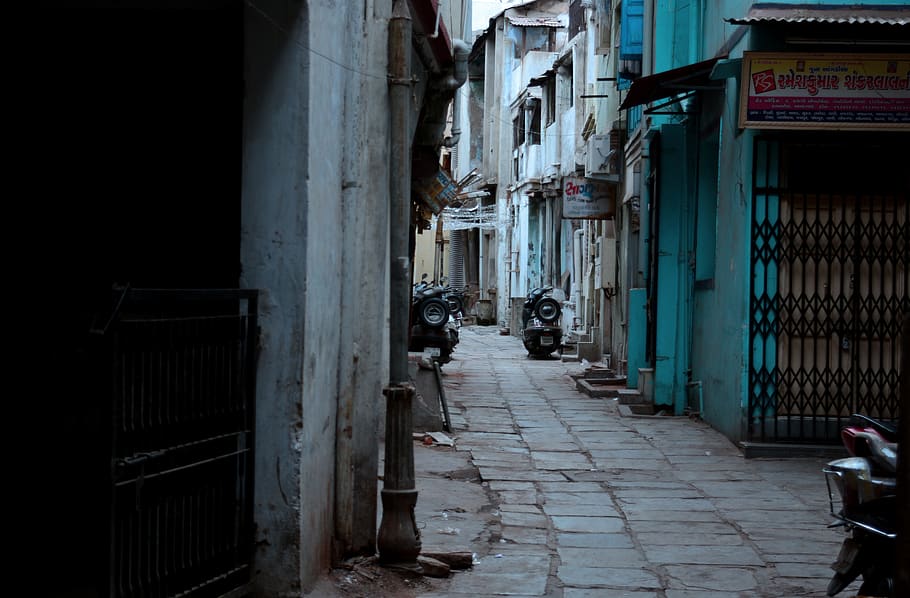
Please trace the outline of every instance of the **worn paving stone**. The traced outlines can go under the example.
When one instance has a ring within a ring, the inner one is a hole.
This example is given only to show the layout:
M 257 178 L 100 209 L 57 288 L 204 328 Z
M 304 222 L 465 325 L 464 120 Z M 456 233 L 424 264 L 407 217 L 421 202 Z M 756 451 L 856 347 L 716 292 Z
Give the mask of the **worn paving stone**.
M 721 591 L 717 592 L 702 590 L 689 590 L 667 589 L 664 594 L 665 598 L 754 598 L 758 595 L 754 592 L 741 592 Z M 785 598 L 786 595 L 781 595 L 774 598 Z M 792 597 L 796 598 L 797 594 Z
M 594 549 L 621 548 L 633 548 L 633 544 L 630 536 L 624 533 L 583 533 L 563 532 L 557 534 L 557 543 L 559 547 L 572 547 Z
M 535 491 L 536 485 L 532 482 L 496 480 L 493 480 L 487 483 L 490 489 L 496 491 Z
M 761 528 L 763 524 L 768 527 L 792 527 L 796 526 L 809 528 L 826 527 L 830 520 L 830 516 L 813 511 L 803 511 L 792 509 L 788 511 L 774 510 L 763 510 L 759 511 L 751 509 L 743 510 L 730 510 L 719 510 L 726 517 L 740 523 L 744 529 L 756 529 Z
M 651 499 L 706 499 L 699 491 L 689 488 L 677 486 L 669 486 L 664 488 L 656 488 L 614 489 L 614 495 L 621 501 L 636 502 L 640 500 Z
M 799 512 L 803 509 L 793 507 L 799 505 L 794 503 L 793 498 L 782 492 L 776 495 L 755 496 L 751 497 L 748 496 L 727 498 L 718 498 L 712 499 L 717 508 L 724 511 L 754 511 L 758 512 L 777 511 Z M 819 517 L 818 511 L 808 509 L 804 511 L 814 517 Z
M 657 534 L 672 534 L 676 533 L 681 534 L 691 533 L 696 529 L 701 533 L 714 534 L 736 534 L 737 530 L 733 525 L 720 519 L 716 515 L 704 513 L 705 518 L 701 520 L 679 521 L 662 521 L 650 519 L 638 520 L 627 520 L 628 527 L 636 534 L 652 533 Z
M 561 516 L 554 516 L 551 518 L 555 528 L 560 531 L 584 532 L 595 533 L 615 533 L 624 529 L 624 520 L 614 517 L 583 517 Z
M 634 496 L 636 497 L 627 496 L 625 497 L 618 497 L 620 506 L 626 511 L 630 512 L 651 511 L 682 511 L 687 512 L 714 511 L 715 507 L 714 503 L 707 499 L 699 497 L 695 498 L 676 497 L 668 498 L 654 498 Z
M 602 589 L 574 588 L 565 588 L 563 591 L 563 598 L 606 598 Z M 609 594 L 609 598 L 657 598 L 660 596 L 656 591 L 615 590 L 617 589 L 611 589 Z
M 675 481 L 653 480 L 632 480 L 618 478 L 609 480 L 609 487 L 617 493 L 632 493 L 638 491 L 644 492 L 643 496 L 648 496 L 648 493 L 654 492 L 656 496 L 667 496 L 658 492 L 684 492 L 691 491 L 692 486 L 684 482 Z
M 729 482 L 711 481 L 706 482 L 693 482 L 693 486 L 697 488 L 707 496 L 719 498 L 731 498 L 735 499 L 752 495 L 761 495 L 768 492 L 768 485 L 766 482 L 748 481 L 733 481 Z
M 741 592 L 752 592 L 758 589 L 758 583 L 752 570 L 747 568 L 689 565 L 668 565 L 663 568 L 668 577 L 670 588 L 693 591 L 713 591 L 724 592 L 728 596 L 735 595 Z
M 514 573 L 487 573 L 480 571 L 472 571 L 469 576 L 454 576 L 448 589 L 450 593 L 459 594 L 497 596 L 545 596 L 548 576 L 546 569 L 542 572 L 534 575 Z
M 642 547 L 648 560 L 653 563 L 667 565 L 677 564 L 698 565 L 762 566 L 764 563 L 758 554 L 749 546 L 694 546 L 690 545 L 676 546 L 660 546 L 646 545 Z
M 735 546 L 744 544 L 742 537 L 730 526 L 728 533 L 706 533 L 701 531 L 679 532 L 657 532 L 637 533 L 636 537 L 642 545 L 663 545 L 668 546 L 677 545 L 682 546 L 686 545 L 697 546 Z
M 501 537 L 508 543 L 510 542 L 520 544 L 535 544 L 545 546 L 547 543 L 547 530 L 538 528 L 513 526 L 503 526 L 501 530 Z
M 570 565 L 560 565 L 557 572 L 558 578 L 567 586 L 585 588 L 598 587 L 616 589 L 660 589 L 662 585 L 657 575 L 647 570 L 639 568 L 626 568 L 612 567 L 606 568 L 584 567 L 578 567 Z M 608 592 L 603 596 L 610 596 Z
M 529 448 L 533 451 L 557 451 L 566 452 L 579 451 L 580 449 L 578 445 L 573 442 L 557 442 L 543 441 L 527 440 L 526 443 Z
M 830 563 L 837 557 L 836 553 L 827 563 L 817 563 L 783 562 L 775 563 L 774 567 L 778 575 L 789 578 L 806 578 L 829 579 L 833 576 L 834 572 L 830 567 Z
M 553 494 L 561 494 L 565 495 L 579 493 L 599 493 L 604 491 L 604 486 L 597 482 L 573 482 L 565 480 L 558 482 L 543 482 L 539 484 L 540 489 L 548 495 Z
M 562 475 L 557 473 L 536 471 L 537 470 L 522 470 L 499 468 L 494 468 L 480 467 L 478 469 L 483 480 L 533 481 L 558 481 L 566 478 Z
M 510 511 L 501 510 L 501 521 L 503 526 L 512 526 L 536 528 L 547 529 L 549 522 L 545 514 Z
M 613 499 L 607 492 L 603 491 L 600 493 L 573 493 L 565 494 L 543 493 L 543 504 L 550 506 L 600 506 L 604 507 L 615 508 L 615 504 Z
M 765 559 L 774 562 L 793 560 L 798 561 L 803 558 L 808 558 L 812 555 L 824 562 L 829 563 L 833 561 L 839 550 L 843 539 L 833 539 L 829 541 L 821 541 L 815 538 L 807 539 L 802 537 L 783 540 L 779 539 L 769 540 L 756 539 L 750 536 L 749 540 L 763 555 Z
M 591 450 L 592 456 L 599 459 L 607 459 L 628 460 L 634 462 L 643 459 L 663 459 L 662 453 L 656 449 L 652 448 L 641 448 L 639 449 L 596 450 Z M 587 447 L 589 443 L 585 443 Z
M 642 459 L 634 461 L 622 459 L 608 458 L 606 459 L 595 459 L 595 463 L 598 468 L 606 470 L 646 470 L 661 471 L 666 470 L 669 466 L 665 459 L 661 458 L 647 459 Z
M 570 505 L 550 503 L 544 503 L 543 509 L 548 516 L 590 516 L 613 517 L 621 517 L 620 513 L 614 506 L 601 504 L 593 505 L 584 505 L 574 504 Z
M 530 451 L 523 449 L 517 450 L 492 450 L 474 449 L 470 450 L 471 456 L 474 461 L 486 461 L 490 460 L 501 461 L 508 461 L 530 465 L 531 461 Z
M 641 509 L 630 506 L 623 506 L 622 511 L 629 521 L 653 522 L 662 524 L 676 522 L 698 522 L 701 528 L 701 522 L 720 522 L 724 520 L 714 511 L 688 511 L 682 510 L 668 511 L 648 509 Z
M 499 500 L 502 505 L 536 505 L 538 500 L 536 491 L 533 490 L 529 491 L 504 491 L 498 492 Z
M 641 552 L 636 549 L 628 548 L 603 548 L 596 551 L 581 547 L 567 547 L 561 546 L 557 549 L 562 565 L 572 565 L 584 567 L 602 567 L 641 568 L 648 565 Z
M 536 451 L 532 450 L 530 454 L 531 458 L 536 462 L 559 461 L 566 463 L 576 463 L 583 466 L 590 466 L 590 461 L 583 454 L 578 452 L 577 446 L 571 451 Z
M 538 514 L 542 515 L 543 513 L 541 507 L 535 504 L 501 504 L 499 509 L 501 512 L 524 513 Z
M 680 480 L 692 482 L 707 481 L 729 481 L 733 480 L 752 481 L 762 481 L 761 477 L 758 473 L 739 470 L 709 470 L 693 469 L 691 470 L 682 470 L 675 472 L 675 476 Z

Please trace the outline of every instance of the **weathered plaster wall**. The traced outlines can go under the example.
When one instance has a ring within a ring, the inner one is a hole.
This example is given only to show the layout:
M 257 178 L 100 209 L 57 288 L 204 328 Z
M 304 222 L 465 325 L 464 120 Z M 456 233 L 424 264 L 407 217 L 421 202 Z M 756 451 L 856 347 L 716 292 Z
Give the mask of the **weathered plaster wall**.
M 384 22 L 385 2 L 348 12 L 331 3 L 299 5 L 267 0 L 245 10 L 246 47 L 241 249 L 242 285 L 261 289 L 261 350 L 257 384 L 256 473 L 255 517 L 257 524 L 255 591 L 262 596 L 295 596 L 312 585 L 331 562 L 334 536 L 340 539 L 339 551 L 372 545 L 376 521 L 376 421 L 382 386 L 386 245 L 385 217 L 388 185 L 382 158 L 386 147 L 366 147 L 366 138 L 387 139 Z
M 245 87 L 241 249 L 242 286 L 261 289 L 260 308 L 261 343 L 257 382 L 256 485 L 254 516 L 257 523 L 255 565 L 257 571 L 256 586 L 261 593 L 283 596 L 300 588 L 300 521 L 299 462 L 304 449 L 300 441 L 304 424 L 303 401 L 303 369 L 305 342 L 308 206 L 305 165 L 309 154 L 308 118 L 309 90 L 305 77 L 311 57 L 294 42 L 306 40 L 308 25 L 304 11 L 286 11 L 286 4 L 274 1 L 258 4 L 265 15 L 248 7 L 245 18 L 246 52 L 244 70 Z M 323 498 L 322 511 L 328 506 Z
M 344 139 L 341 187 L 342 193 L 342 234 L 336 238 L 343 251 L 341 278 L 338 385 L 339 389 L 336 468 L 336 555 L 373 554 L 375 549 L 377 512 L 378 430 L 384 407 L 383 387 L 388 380 L 388 208 L 389 194 L 388 141 L 389 137 L 387 66 L 387 31 L 391 2 L 370 2 L 364 11 L 354 5 L 346 5 L 347 15 L 334 16 L 335 10 L 329 10 L 333 20 L 329 27 L 344 27 L 348 30 L 346 64 L 359 66 L 345 78 Z M 324 304 L 319 312 L 325 318 Z

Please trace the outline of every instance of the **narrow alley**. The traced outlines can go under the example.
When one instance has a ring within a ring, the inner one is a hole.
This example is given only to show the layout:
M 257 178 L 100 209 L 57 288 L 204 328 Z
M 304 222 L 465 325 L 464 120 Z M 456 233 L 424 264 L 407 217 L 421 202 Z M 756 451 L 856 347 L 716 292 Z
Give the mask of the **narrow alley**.
M 455 447 L 414 445 L 418 495 L 416 517 L 424 552 L 474 551 L 474 566 L 443 579 L 420 578 L 414 594 L 424 598 L 501 596 L 686 598 L 823 596 L 843 537 L 830 524 L 822 458 L 745 459 L 731 442 L 704 423 L 687 417 L 622 417 L 614 400 L 589 397 L 576 390 L 571 374 L 582 371 L 581 363 L 529 359 L 517 338 L 499 335 L 496 327 L 465 327 L 454 360 L 444 367 L 445 392 L 452 418 Z

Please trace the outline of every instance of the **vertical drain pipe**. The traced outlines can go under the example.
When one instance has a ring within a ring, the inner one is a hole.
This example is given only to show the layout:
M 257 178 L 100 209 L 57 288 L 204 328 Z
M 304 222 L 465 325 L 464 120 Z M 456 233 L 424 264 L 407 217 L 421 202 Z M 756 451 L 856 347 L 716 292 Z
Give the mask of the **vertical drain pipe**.
M 576 322 L 582 324 L 582 329 L 584 332 L 584 324 L 582 321 L 582 302 L 583 298 L 582 289 L 583 265 L 583 254 L 584 230 L 580 228 L 573 233 L 573 269 L 574 287 L 573 298 L 575 302 L 575 322 L 573 322 L 573 329 L 576 329 Z
M 414 514 L 417 499 L 412 434 L 413 425 L 412 404 L 415 392 L 408 375 L 407 333 L 410 299 L 410 254 L 409 250 L 410 216 L 410 93 L 411 20 L 407 0 L 393 0 L 388 35 L 390 128 L 390 282 L 390 381 L 384 391 L 387 401 L 386 409 L 384 483 L 381 496 L 383 510 L 377 541 L 380 564 L 420 572 L 417 560 L 421 548 L 420 537 Z

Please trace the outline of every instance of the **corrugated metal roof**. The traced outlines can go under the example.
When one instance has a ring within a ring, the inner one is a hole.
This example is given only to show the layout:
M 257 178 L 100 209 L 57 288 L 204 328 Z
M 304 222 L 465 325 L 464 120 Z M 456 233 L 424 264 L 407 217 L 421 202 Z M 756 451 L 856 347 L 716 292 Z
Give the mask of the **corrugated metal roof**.
M 870 24 L 903 26 L 910 24 L 910 6 L 855 6 L 833 5 L 777 4 L 754 4 L 746 16 L 728 18 L 724 20 L 734 24 L 801 23 L 855 24 Z
M 635 79 L 630 88 L 626 97 L 619 107 L 620 110 L 666 98 L 688 91 L 710 88 L 720 89 L 718 82 L 710 80 L 710 74 L 715 64 L 720 60 L 726 58 L 726 54 L 711 59 Z
M 511 25 L 519 27 L 562 27 L 567 25 L 562 22 L 558 16 L 549 15 L 543 16 L 528 16 L 508 15 L 506 17 Z

